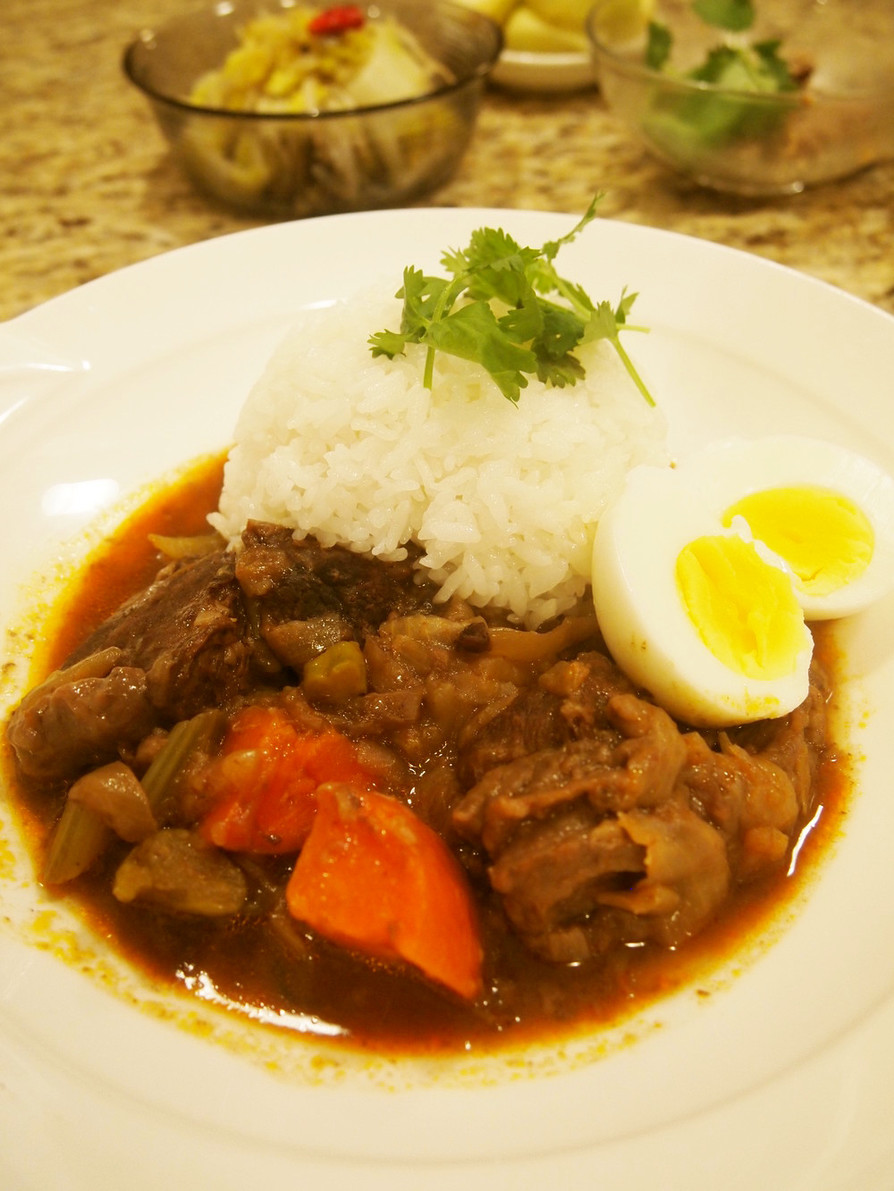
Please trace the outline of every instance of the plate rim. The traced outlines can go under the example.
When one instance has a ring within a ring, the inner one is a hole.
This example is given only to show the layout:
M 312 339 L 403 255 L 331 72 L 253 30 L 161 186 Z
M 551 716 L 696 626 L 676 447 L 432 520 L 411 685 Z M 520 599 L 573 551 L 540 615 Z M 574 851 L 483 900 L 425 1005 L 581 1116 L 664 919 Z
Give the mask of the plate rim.
M 164 258 L 166 263 L 155 267 L 165 271 L 171 266 L 170 258 L 176 254 L 195 253 L 187 260 L 199 262 L 202 254 L 195 249 L 202 249 L 211 255 L 228 249 L 210 248 L 205 247 L 244 237 L 253 237 L 260 233 L 269 233 L 274 241 L 284 234 L 279 229 L 286 225 L 277 225 L 272 229 L 268 227 L 249 229 L 197 245 L 189 245 L 126 267 L 87 283 L 79 289 L 58 296 L 39 306 L 16 317 L 11 323 L 28 330 L 53 322 L 59 311 L 64 315 L 74 306 L 83 303 L 82 311 L 101 304 L 107 292 L 111 294 L 126 272 L 131 279 L 145 277 L 145 267 Z M 867 302 L 816 278 L 809 277 L 735 248 L 706 241 L 679 233 L 644 227 L 619 221 L 599 220 L 603 224 L 610 223 L 614 226 L 637 230 L 618 234 L 649 237 L 653 234 L 685 241 L 687 245 L 697 244 L 707 249 L 708 256 L 715 260 L 726 260 L 729 253 L 737 254 L 745 269 L 743 257 L 755 262 L 763 277 L 769 266 L 769 272 L 779 269 L 789 282 L 793 275 L 810 284 L 813 293 L 834 294 L 833 304 L 840 305 L 842 296 L 851 300 L 851 308 L 862 312 L 873 311 L 881 315 L 888 333 L 894 331 L 894 318 Z M 420 215 L 427 223 L 440 212 L 460 213 L 459 221 L 491 220 L 494 216 L 504 221 L 517 216 L 522 222 L 534 215 L 534 222 L 541 222 L 540 217 L 544 215 L 543 226 L 570 218 L 563 213 L 551 212 L 528 212 L 520 209 L 476 208 L 457 209 L 447 208 L 420 208 Z M 326 220 L 361 221 L 365 226 L 370 220 L 389 221 L 395 216 L 394 211 L 355 215 L 322 217 Z M 302 227 L 312 223 L 319 225 L 318 221 L 303 221 Z M 400 217 L 405 217 L 407 213 L 399 213 Z M 249 244 L 247 239 L 239 243 Z M 341 222 L 336 226 L 347 226 Z

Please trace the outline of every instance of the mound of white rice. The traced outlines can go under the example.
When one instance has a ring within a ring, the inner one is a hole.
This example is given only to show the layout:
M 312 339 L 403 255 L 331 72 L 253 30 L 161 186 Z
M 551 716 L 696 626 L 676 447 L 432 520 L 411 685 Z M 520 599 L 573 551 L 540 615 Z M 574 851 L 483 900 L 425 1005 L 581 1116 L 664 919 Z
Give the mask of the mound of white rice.
M 634 463 L 666 461 L 664 418 L 643 400 L 610 346 L 597 343 L 580 354 L 588 373 L 585 381 L 560 390 L 531 380 L 517 406 L 506 400 L 481 367 L 438 353 L 433 391 L 422 386 L 424 349 L 412 346 L 404 358 L 373 358 L 366 341 L 372 332 L 400 327 L 400 303 L 382 289 L 330 307 L 306 311 L 272 357 L 241 412 L 225 474 L 220 510 L 210 520 L 233 543 L 251 518 L 292 526 L 298 537 L 313 534 L 326 546 L 338 543 L 391 560 L 406 558 L 405 544 L 412 540 L 424 549 L 421 564 L 439 587 L 439 599 L 457 594 L 478 607 L 497 604 L 532 627 L 573 606 L 589 581 L 591 542 L 596 521 Z

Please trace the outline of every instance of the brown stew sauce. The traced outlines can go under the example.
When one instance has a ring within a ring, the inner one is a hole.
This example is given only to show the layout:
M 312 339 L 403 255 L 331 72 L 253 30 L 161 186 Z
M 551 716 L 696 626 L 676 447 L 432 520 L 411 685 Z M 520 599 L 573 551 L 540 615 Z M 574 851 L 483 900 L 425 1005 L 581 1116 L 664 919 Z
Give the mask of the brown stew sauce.
M 282 947 L 243 919 L 210 925 L 119 904 L 110 893 L 111 876 L 122 854 L 113 850 L 106 860 L 68 887 L 90 925 L 155 982 L 203 992 L 238 1012 L 302 1034 L 341 1038 L 354 1048 L 394 1054 L 488 1051 L 510 1044 L 561 1037 L 611 1022 L 658 997 L 688 984 L 699 997 L 711 994 L 711 972 L 737 952 L 769 938 L 835 836 L 847 802 L 846 766 L 833 755 L 819 769 L 816 816 L 799 841 L 797 858 L 772 877 L 758 880 L 736 895 L 721 919 L 677 952 L 636 946 L 579 966 L 551 965 L 535 958 L 501 925 L 500 908 L 488 890 L 478 890 L 485 950 L 488 955 L 485 996 L 473 1007 L 434 989 L 423 980 L 352 955 L 306 933 Z M 216 506 L 222 479 L 222 459 L 198 463 L 173 486 L 156 492 L 91 558 L 59 604 L 57 623 L 53 626 L 46 670 L 54 668 L 115 608 L 152 579 L 161 561 L 147 534 L 190 535 L 207 531 L 206 514 Z M 39 856 L 58 803 L 20 787 L 17 792 Z M 817 651 L 833 676 L 836 671 L 833 637 L 824 626 L 815 634 Z

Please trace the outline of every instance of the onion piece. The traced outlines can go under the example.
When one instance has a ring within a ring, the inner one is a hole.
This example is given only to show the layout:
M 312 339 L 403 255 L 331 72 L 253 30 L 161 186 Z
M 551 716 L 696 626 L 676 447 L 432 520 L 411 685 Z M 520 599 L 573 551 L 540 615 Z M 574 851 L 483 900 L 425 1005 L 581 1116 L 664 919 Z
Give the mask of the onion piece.
M 113 830 L 122 839 L 131 843 L 139 842 L 157 830 L 157 824 L 144 788 L 131 768 L 119 761 L 107 764 L 84 775 L 73 784 L 69 791 L 69 803 L 76 803 L 90 810 Z

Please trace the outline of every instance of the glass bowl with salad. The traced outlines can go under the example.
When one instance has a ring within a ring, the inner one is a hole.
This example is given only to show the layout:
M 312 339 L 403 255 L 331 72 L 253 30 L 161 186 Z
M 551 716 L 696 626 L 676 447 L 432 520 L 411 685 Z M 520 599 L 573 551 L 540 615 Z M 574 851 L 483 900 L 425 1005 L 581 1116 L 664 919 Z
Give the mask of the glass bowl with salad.
M 597 0 L 588 17 L 587 28 L 602 94 L 609 107 L 627 123 L 655 156 L 696 181 L 713 189 L 754 196 L 798 193 L 806 187 L 848 176 L 894 153 L 894 5 L 891 0 Z
M 370 5 L 326 5 L 307 0 L 228 0 L 227 5 L 214 3 L 143 32 L 125 49 L 124 73 L 146 97 L 177 161 L 202 194 L 236 211 L 269 218 L 289 218 L 402 205 L 430 192 L 452 176 L 473 134 L 484 84 L 502 48 L 502 33 L 494 21 L 447 0 L 382 0 Z

